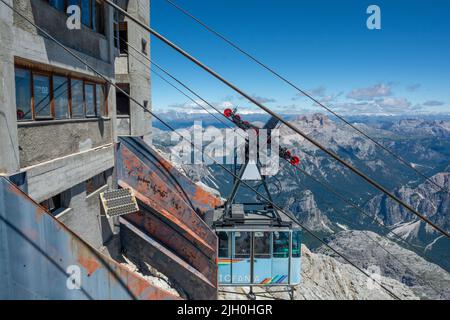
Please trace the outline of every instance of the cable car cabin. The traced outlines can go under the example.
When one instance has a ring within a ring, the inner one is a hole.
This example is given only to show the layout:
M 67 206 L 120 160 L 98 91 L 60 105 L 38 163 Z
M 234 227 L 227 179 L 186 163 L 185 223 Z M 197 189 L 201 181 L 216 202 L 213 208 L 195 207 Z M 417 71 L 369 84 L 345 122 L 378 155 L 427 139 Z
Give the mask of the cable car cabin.
M 249 148 L 249 141 L 246 139 L 245 162 L 239 167 L 235 165 L 236 174 L 232 189 L 224 205 L 206 214 L 206 221 L 216 232 L 219 240 L 218 261 L 219 267 L 218 278 L 219 286 L 291 286 L 300 284 L 301 260 L 301 252 L 300 229 L 292 220 L 282 212 L 275 210 L 266 177 L 262 173 L 258 150 L 257 161 L 250 165 Z M 249 181 L 245 184 L 256 183 L 255 190 L 258 195 L 258 203 L 237 203 L 237 196 L 243 180 Z M 226 117 L 231 117 L 233 122 L 242 129 L 252 128 L 258 131 L 261 129 L 243 121 L 235 112 L 236 110 L 227 109 L 224 113 Z M 298 158 L 292 156 L 288 149 L 282 149 L 280 156 L 294 165 L 298 165 Z M 279 120 L 271 118 L 263 128 L 271 131 L 277 124 Z M 267 196 L 263 196 L 256 190 L 262 185 Z M 257 174 L 248 174 L 249 171 Z
M 218 273 L 218 281 L 220 286 L 291 286 L 300 284 L 301 260 L 301 248 L 300 229 L 293 226 L 290 221 L 280 221 L 269 215 L 264 211 L 259 210 L 243 213 L 242 209 L 243 205 L 233 204 L 232 212 L 241 211 L 241 217 L 228 218 L 223 217 L 224 210 L 215 210 L 213 227 L 217 234 L 219 240 Z

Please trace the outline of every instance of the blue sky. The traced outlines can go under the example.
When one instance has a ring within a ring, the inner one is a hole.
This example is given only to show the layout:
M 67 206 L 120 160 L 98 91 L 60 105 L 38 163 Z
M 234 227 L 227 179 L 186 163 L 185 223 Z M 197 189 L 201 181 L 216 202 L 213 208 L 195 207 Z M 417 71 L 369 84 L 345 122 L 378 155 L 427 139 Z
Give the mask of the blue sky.
M 388 114 L 450 112 L 450 18 L 450 0 L 418 1 L 395 0 L 383 1 L 345 0 L 340 1 L 246 0 L 172 0 L 190 12 L 338 112 L 345 114 Z M 322 110 L 306 99 L 298 96 L 296 91 L 273 76 L 179 12 L 164 0 L 151 0 L 151 24 L 154 29 L 167 37 L 224 76 L 277 111 L 298 113 Z M 241 110 L 256 110 L 253 106 L 216 80 L 156 39 L 152 40 L 152 58 L 190 86 L 205 98 L 221 107 L 237 104 Z M 192 110 L 185 98 L 157 78 L 153 76 L 153 109 L 158 110 Z M 366 8 L 374 3 L 381 8 L 382 30 L 369 30 L 366 26 Z

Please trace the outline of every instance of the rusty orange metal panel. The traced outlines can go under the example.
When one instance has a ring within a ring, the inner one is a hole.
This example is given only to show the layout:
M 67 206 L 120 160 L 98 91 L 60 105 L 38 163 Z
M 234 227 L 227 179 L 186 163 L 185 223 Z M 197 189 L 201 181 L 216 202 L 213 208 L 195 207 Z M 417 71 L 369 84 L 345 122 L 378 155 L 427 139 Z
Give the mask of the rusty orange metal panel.
M 189 268 L 194 268 L 202 274 L 208 281 L 207 288 L 211 283 L 217 288 L 217 236 L 202 218 L 203 212 L 213 209 L 221 203 L 220 199 L 200 188 L 183 176 L 141 139 L 130 137 L 121 137 L 116 147 L 116 170 L 119 186 L 133 189 L 141 207 L 141 212 L 137 214 L 132 214 L 122 217 L 127 221 L 171 251 L 188 264 Z M 154 247 L 155 255 L 159 247 Z M 184 264 L 179 265 L 181 271 Z M 169 270 L 160 270 L 164 273 Z M 201 282 L 201 278 L 196 280 Z
M 138 156 L 141 160 L 145 162 L 146 166 L 151 170 L 170 186 L 170 188 L 175 190 L 197 213 L 204 214 L 207 210 L 212 210 L 224 204 L 221 198 L 209 192 L 197 185 L 191 180 L 176 169 L 170 162 L 165 159 L 154 149 L 145 144 L 145 143 L 142 139 L 135 137 L 120 137 L 119 141 L 125 145 L 130 150 Z
M 180 258 L 177 254 L 158 241 L 147 234 L 139 228 L 122 217 L 120 219 L 120 228 L 121 242 L 127 253 L 127 257 L 134 261 L 139 261 L 147 263 L 158 270 L 165 270 L 165 275 L 169 277 L 176 286 L 183 289 L 183 294 L 187 294 L 187 298 L 199 300 L 212 299 L 217 299 L 217 279 L 212 283 L 200 272 L 194 268 L 188 263 Z
M 195 211 L 185 202 L 177 191 L 169 186 L 167 181 L 162 179 L 150 168 L 133 152 L 128 149 L 125 145 L 121 144 L 116 154 L 116 162 L 118 179 L 122 182 L 130 186 L 137 192 L 154 202 L 158 204 L 158 209 L 163 208 L 176 219 L 188 227 L 206 243 L 211 247 L 215 247 L 217 242 L 216 236 L 209 227 Z
M 165 223 L 170 225 L 179 233 L 186 239 L 196 245 L 198 249 L 202 251 L 205 255 L 210 256 L 213 260 L 215 257 L 216 247 L 208 244 L 201 236 L 197 234 L 184 223 L 184 221 L 179 219 L 173 215 L 151 198 L 146 197 L 139 192 L 133 189 L 136 197 L 141 203 L 145 205 L 155 213 L 160 219 L 164 219 Z M 119 186 L 126 188 L 131 188 L 133 187 L 120 180 L 119 181 Z M 143 217 L 143 215 L 137 215 L 129 214 L 128 216 L 135 220 L 135 222 L 143 222 L 141 221 L 137 221 L 138 217 Z
M 160 219 L 146 208 L 142 205 L 141 212 L 124 216 L 123 218 L 147 234 L 178 255 L 178 256 L 204 275 L 211 283 L 215 283 L 217 278 L 216 254 L 213 250 L 209 255 L 205 253 L 197 246 L 171 226 L 171 225 L 164 222 L 164 219 Z
M 95 250 L 52 216 L 4 177 L 0 178 L 0 299 L 103 299 L 178 299 L 177 297 L 151 284 L 142 277 Z M 79 269 L 79 279 L 75 281 L 80 285 L 75 287 L 67 284 L 77 277 L 72 272 Z

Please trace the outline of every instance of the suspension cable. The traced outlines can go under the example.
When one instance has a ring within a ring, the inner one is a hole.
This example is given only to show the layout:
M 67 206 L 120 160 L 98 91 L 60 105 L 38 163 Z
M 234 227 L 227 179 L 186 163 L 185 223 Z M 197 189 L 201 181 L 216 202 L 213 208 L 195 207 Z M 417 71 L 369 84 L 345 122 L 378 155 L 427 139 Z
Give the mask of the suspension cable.
M 173 84 L 165 78 L 158 72 L 147 65 L 135 56 L 125 49 L 125 52 L 136 59 L 139 62 L 149 69 L 159 78 L 173 88 L 192 102 L 203 109 L 203 110 L 209 114 L 224 125 L 230 129 L 232 129 L 232 127 L 226 123 L 220 118 L 219 118 L 209 110 L 187 94 Z M 167 72 L 145 55 L 139 51 L 133 46 L 121 38 L 113 37 L 116 39 L 126 44 L 134 50 L 135 50 L 143 57 L 153 64 L 153 63 L 161 70 L 165 73 L 168 74 Z M 172 77 L 174 79 L 178 81 L 176 78 Z M 220 110 L 214 109 L 218 112 Z M 206 101 L 203 98 L 202 101 Z
M 190 143 L 193 148 L 201 152 L 205 157 L 205 155 L 231 175 L 238 179 L 245 185 L 269 203 L 277 210 L 283 213 L 293 222 L 299 226 L 314 238 L 320 242 L 326 247 L 339 256 L 356 269 L 367 277 L 375 282 L 393 298 L 400 300 L 400 298 L 383 284 L 374 279 L 364 270 L 357 265 L 344 255 L 338 252 L 312 231 L 299 222 L 296 218 L 291 215 L 249 185 L 244 180 L 240 180 L 233 172 L 218 162 L 212 157 L 205 153 L 182 135 L 179 133 L 171 126 L 130 95 L 116 84 L 105 76 L 99 71 L 86 62 L 86 61 L 40 27 L 19 11 L 3 0 L 0 1 L 23 19 L 32 25 L 46 37 L 55 43 L 77 60 L 117 90 L 129 98 L 133 102 L 158 120 L 170 130 L 177 134 L 182 139 Z M 109 2 L 109 0 L 104 0 L 105 2 Z
M 435 291 L 439 296 L 442 293 L 431 283 L 418 274 L 402 261 L 394 254 L 378 241 L 368 234 L 367 232 L 363 231 L 362 234 L 373 243 L 382 250 L 389 256 L 400 263 L 405 269 L 407 271 L 411 272 L 419 282 L 423 285 L 427 285 Z M 324 202 L 326 206 L 334 210 L 334 212 L 339 213 L 339 212 L 343 213 L 343 209 L 337 209 L 335 205 L 332 204 L 327 201 L 320 195 L 316 195 L 323 204 Z M 299 180 L 298 182 L 301 184 L 304 190 L 309 190 L 312 192 L 306 185 Z M 346 221 L 349 222 L 351 221 Z
M 448 238 L 450 238 L 450 234 L 420 213 L 410 205 L 406 203 L 389 191 L 383 186 L 353 166 L 342 159 L 336 154 L 326 148 L 321 144 L 303 132 L 298 128 L 284 119 L 251 96 L 240 89 L 194 57 L 157 32 L 131 15 L 120 7 L 109 0 L 104 0 L 104 2 L 117 10 L 131 20 L 149 32 L 157 38 L 197 65 L 207 72 L 238 93 L 267 113 L 281 122 L 287 127 L 295 132 L 337 161 L 362 178 L 371 185 L 385 194 L 390 198 L 405 208 Z
M 348 199 L 333 189 L 325 183 L 321 182 L 303 169 L 297 166 L 292 169 L 296 169 L 304 175 L 316 183 L 320 185 L 328 191 L 336 196 L 342 201 L 354 208 L 358 210 L 360 213 L 369 218 L 372 222 L 377 224 L 381 227 L 388 231 L 387 236 L 391 233 L 399 240 L 415 250 L 415 247 L 410 243 L 392 230 L 387 227 L 384 223 L 380 222 L 373 216 L 364 211 L 359 205 Z M 166 74 L 192 93 L 201 100 L 208 105 L 212 105 L 211 104 L 191 89 L 180 80 L 176 78 L 172 75 L 165 69 L 149 58 L 129 43 L 120 37 L 118 40 L 122 42 L 136 51 L 139 55 L 143 57 L 156 66 Z M 156 74 L 175 89 L 180 92 L 187 97 L 192 101 L 198 105 L 204 108 L 204 110 L 208 111 L 207 109 L 187 95 L 174 85 L 167 80 L 161 75 L 155 72 L 155 70 L 151 69 L 149 65 L 145 64 L 139 59 L 135 56 L 130 53 L 129 54 L 133 57 L 140 62 L 146 67 Z M 219 110 L 215 109 L 218 113 L 227 119 L 229 119 L 222 114 Z M 336 212 L 341 211 L 335 208 L 337 207 L 331 206 Z M 420 253 L 429 258 L 424 252 Z M 217 119 L 214 114 L 210 114 L 213 116 Z M 305 188 L 306 186 L 300 182 Z M 233 124 L 235 123 L 230 120 Z M 230 129 L 232 127 L 228 126 Z M 287 164 L 289 162 L 286 160 Z M 257 189 L 259 187 L 254 187 Z
M 246 51 L 217 31 L 212 28 L 189 12 L 177 4 L 170 0 L 164 0 L 167 2 L 179 11 L 199 24 L 211 33 L 215 35 L 227 43 L 235 49 L 252 60 L 259 65 L 293 88 L 330 113 L 363 136 L 392 156 L 409 168 L 416 172 L 419 175 L 440 189 L 445 192 L 450 193 L 450 190 L 445 189 L 445 188 L 437 183 L 431 178 L 420 171 L 413 166 L 407 161 L 384 145 L 356 126 L 351 123 L 343 117 L 307 92 L 267 65 L 253 55 Z

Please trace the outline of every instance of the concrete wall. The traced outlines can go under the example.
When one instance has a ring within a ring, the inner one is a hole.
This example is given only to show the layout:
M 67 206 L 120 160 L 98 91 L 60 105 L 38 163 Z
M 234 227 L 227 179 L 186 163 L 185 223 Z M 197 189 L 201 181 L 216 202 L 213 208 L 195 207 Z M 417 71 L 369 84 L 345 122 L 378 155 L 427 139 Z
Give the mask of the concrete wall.
M 86 180 L 114 167 L 113 145 L 116 135 L 116 126 L 115 89 L 110 86 L 108 90 L 108 101 L 109 117 L 101 119 L 74 120 L 17 123 L 16 114 L 14 63 L 38 65 L 42 68 L 88 78 L 99 78 L 97 74 L 89 69 L 52 41 L 41 36 L 33 26 L 0 3 L 0 103 L 0 174 L 12 175 L 20 171 L 25 175 L 26 187 L 30 196 L 38 202 L 48 199 L 62 192 L 70 195 L 70 210 L 59 218 L 96 248 L 101 248 L 104 241 L 111 237 L 112 223 L 105 226 L 99 216 L 99 207 L 98 194 L 86 196 Z M 110 80 L 114 80 L 114 65 L 115 53 L 113 39 L 113 10 L 108 6 L 104 6 L 105 26 L 105 34 L 99 34 L 82 25 L 82 30 L 69 30 L 66 26 L 66 14 L 55 9 L 44 0 L 8 0 L 16 9 L 60 41 L 89 64 Z
M 68 155 L 78 153 L 109 144 L 113 143 L 111 121 L 110 119 L 85 119 L 87 120 L 51 121 L 31 121 L 27 123 L 19 123 L 18 127 L 20 151 L 20 163 L 22 168 L 28 167 L 37 164 Z
M 112 57 L 107 36 L 94 31 L 86 26 L 82 25 L 80 30 L 73 30 L 69 31 L 66 25 L 67 16 L 51 6 L 44 4 L 42 0 L 17 0 L 14 4 L 15 8 L 20 8 L 21 11 L 27 13 L 27 17 L 31 18 L 37 25 L 50 33 L 54 37 L 65 45 L 92 57 L 106 62 L 110 62 Z M 37 34 L 36 30 L 32 25 L 15 15 L 14 20 L 14 25 L 32 34 Z
M 16 121 L 16 109 L 11 106 L 16 106 L 15 91 L 15 86 L 12 76 L 14 73 L 14 57 L 12 51 L 14 38 L 12 37 L 13 31 L 13 17 L 10 10 L 1 2 L 0 7 L 0 97 L 0 174 L 11 174 L 19 171 L 19 154 L 18 137 Z M 6 0 L 11 6 L 14 0 Z
M 151 110 L 152 103 L 151 98 L 151 81 L 149 65 L 150 63 L 132 48 L 128 48 L 129 53 L 126 66 L 124 61 L 127 57 L 121 57 L 117 59 L 116 66 L 120 68 L 116 70 L 118 82 L 130 83 L 130 95 L 142 105 L 147 101 L 148 110 Z M 130 117 L 129 122 L 121 121 L 121 133 L 128 132 L 124 127 L 128 124 L 130 129 L 129 131 L 131 136 L 143 136 L 145 141 L 150 144 L 151 142 L 151 115 L 134 102 L 130 102 Z M 126 0 L 119 3 L 126 9 L 128 13 L 146 25 L 150 25 L 150 1 L 146 0 L 130 0 L 126 8 Z M 128 23 L 128 42 L 136 49 L 141 50 L 143 39 L 147 41 L 146 55 L 150 58 L 150 37 L 149 33 L 129 19 L 125 18 Z
M 49 214 L 3 177 L 0 178 L 0 299 L 74 300 L 113 300 L 136 299 L 178 299 L 175 296 L 153 285 L 137 274 L 132 272 L 94 249 Z M 69 275 L 78 267 L 79 272 L 78 289 L 72 288 L 68 286 Z
M 100 208 L 99 193 L 104 191 L 108 188 L 114 187 L 112 179 L 112 168 L 114 164 L 112 153 L 113 146 L 109 145 L 60 158 L 27 168 L 26 175 L 28 186 L 28 193 L 35 201 L 40 202 L 63 192 L 66 199 L 65 204 L 68 209 L 57 217 L 72 230 L 95 248 L 100 249 L 119 231 L 114 228 L 115 221 L 108 221 L 100 216 Z M 107 185 L 87 196 L 86 189 L 86 180 L 105 171 L 109 171 Z M 115 256 L 119 248 L 115 247 L 109 254 Z
M 68 193 L 70 198 L 69 207 L 74 209 L 70 209 L 57 217 L 61 222 L 68 226 L 71 226 L 71 230 L 77 234 L 82 236 L 83 240 L 85 241 L 95 248 L 102 248 L 103 245 L 111 240 L 114 235 L 114 232 L 119 232 L 115 229 L 113 221 L 109 221 L 100 215 L 100 206 L 99 197 L 100 193 L 111 187 L 112 179 L 112 170 L 108 174 L 108 178 L 107 185 L 88 195 L 86 192 L 86 183 L 83 182 L 71 188 Z

